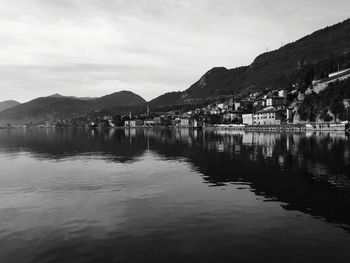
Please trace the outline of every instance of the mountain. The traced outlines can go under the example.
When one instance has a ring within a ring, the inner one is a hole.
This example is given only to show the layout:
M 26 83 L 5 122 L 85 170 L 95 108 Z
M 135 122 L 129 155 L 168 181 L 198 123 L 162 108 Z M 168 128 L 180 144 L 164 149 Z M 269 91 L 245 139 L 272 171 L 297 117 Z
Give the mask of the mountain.
M 205 100 L 214 100 L 221 96 L 245 94 L 249 92 L 267 90 L 278 88 L 290 89 L 292 85 L 296 85 L 302 89 L 306 89 L 313 79 L 321 78 L 334 71 L 339 67 L 343 68 L 350 67 L 350 20 L 345 20 L 344 22 L 325 28 L 303 38 L 293 43 L 288 44 L 276 50 L 262 54 L 255 59 L 251 65 L 230 69 L 219 67 L 211 69 L 189 88 L 179 94 L 165 94 L 151 101 L 150 104 L 156 107 L 161 107 L 170 102 L 173 104 L 190 104 L 199 103 Z
M 123 107 L 138 106 L 146 104 L 146 101 L 140 96 L 133 93 L 129 91 L 121 91 L 105 96 L 99 98 L 95 101 L 99 108 L 104 108 L 102 107 L 108 108 L 119 107 Z
M 6 101 L 0 102 L 0 112 L 1 112 L 8 109 L 12 108 L 20 104 L 19 102 L 12 100 L 8 100 Z
M 60 98 L 67 97 L 60 94 L 56 93 L 57 94 L 53 94 L 47 97 L 51 98 Z
M 167 106 L 171 106 L 182 103 L 182 97 L 183 93 L 181 92 L 168 92 L 170 93 L 166 93 L 150 101 L 149 104 L 152 108 L 157 108 Z
M 122 113 L 127 112 L 133 107 L 140 107 L 145 105 L 146 101 L 140 96 L 128 91 L 122 91 L 98 98 L 89 100 L 72 97 L 68 97 L 56 94 L 46 97 L 41 97 L 19 105 L 7 110 L 0 112 L 0 122 L 22 123 L 31 121 L 36 122 L 51 119 L 57 119 L 77 117 L 96 111 L 106 110 L 114 114 L 122 112 Z
M 57 94 L 54 94 L 47 97 L 56 98 L 64 98 L 62 97 L 69 98 L 83 100 L 93 100 L 97 98 L 89 97 L 82 97 L 68 96 L 64 96 L 60 94 L 56 93 Z

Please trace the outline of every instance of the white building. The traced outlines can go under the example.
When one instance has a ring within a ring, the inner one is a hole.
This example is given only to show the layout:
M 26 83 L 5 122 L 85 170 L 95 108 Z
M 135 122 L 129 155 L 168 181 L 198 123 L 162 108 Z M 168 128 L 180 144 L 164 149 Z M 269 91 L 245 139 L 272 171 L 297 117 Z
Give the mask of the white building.
M 225 106 L 224 107 L 224 103 L 221 103 L 217 105 L 217 108 L 223 110 Z
M 278 97 L 284 98 L 288 95 L 287 94 L 286 90 L 279 90 L 278 93 Z
M 183 127 L 189 127 L 191 124 L 191 119 L 189 118 L 181 118 L 180 121 L 180 126 Z
M 246 125 L 253 125 L 253 114 L 243 114 L 242 116 L 243 124 Z
M 241 103 L 239 102 L 235 102 L 234 105 L 234 109 L 237 110 L 241 107 Z
M 201 121 L 199 121 L 195 119 L 193 121 L 193 128 L 202 128 L 203 126 L 203 122 Z
M 269 110 L 263 110 L 258 112 L 254 114 L 242 114 L 243 124 L 248 125 L 280 125 L 285 119 L 285 115 L 286 111 L 280 110 L 276 110 L 273 109 Z
M 130 120 L 129 122 L 129 126 L 132 127 L 138 127 L 143 126 L 144 122 L 145 121 L 141 120 L 135 119 L 137 120 Z
M 283 112 L 285 112 L 286 111 L 276 110 L 262 110 L 264 111 L 260 111 L 255 114 L 253 114 L 253 121 L 254 125 L 280 125 L 282 122 L 284 115 L 283 117 Z

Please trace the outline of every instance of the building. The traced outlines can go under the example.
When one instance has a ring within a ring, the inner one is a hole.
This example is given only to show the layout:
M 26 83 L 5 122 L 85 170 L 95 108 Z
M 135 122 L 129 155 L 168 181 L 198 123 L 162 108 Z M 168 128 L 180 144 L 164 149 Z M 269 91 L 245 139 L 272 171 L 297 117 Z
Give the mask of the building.
M 236 110 L 240 109 L 241 105 L 241 102 L 234 102 L 234 109 Z
M 276 107 L 283 106 L 285 103 L 285 98 L 281 97 L 273 97 L 271 98 L 267 98 L 266 101 L 266 106 L 269 107 L 269 106 Z
M 135 120 L 130 120 L 129 122 L 129 126 L 132 127 L 139 127 L 144 125 L 144 121 L 142 120 L 137 119 Z
M 184 117 L 185 118 L 181 118 L 179 126 L 185 128 L 202 128 L 203 126 L 203 122 L 196 119 L 195 119 Z
M 198 129 L 203 127 L 203 122 L 195 119 L 193 121 L 193 128 L 194 128 Z
M 223 115 L 223 120 L 224 122 L 235 123 L 241 123 L 242 119 L 242 112 L 240 111 L 231 111 L 229 112 L 228 112 L 224 114 Z
M 254 106 L 257 107 L 264 107 L 266 103 L 266 101 L 262 99 L 254 101 Z
M 293 121 L 293 108 L 287 108 L 286 111 L 286 118 L 287 122 L 292 123 Z
M 180 127 L 190 127 L 192 124 L 192 120 L 190 118 L 184 117 L 180 119 Z
M 243 124 L 248 125 L 253 125 L 253 114 L 249 113 L 251 114 L 243 114 L 242 116 Z
M 258 113 L 252 114 L 242 114 L 243 124 L 248 125 L 280 125 L 284 122 L 286 121 L 286 111 L 284 110 L 280 110 L 271 109 L 267 110 L 264 110 L 256 112 Z
M 225 104 L 223 103 L 219 103 L 217 106 L 218 109 L 223 110 L 225 108 Z
M 286 120 L 285 113 L 287 112 L 284 110 L 276 110 L 270 109 L 272 110 L 263 110 L 253 114 L 253 124 L 256 125 L 279 125 Z
M 148 119 L 144 121 L 144 126 L 155 126 L 156 124 L 154 120 L 152 119 Z
M 328 76 L 328 78 L 338 77 L 342 77 L 342 76 L 350 74 L 350 68 L 342 70 L 336 72 L 330 73 Z
M 278 97 L 285 98 L 287 97 L 287 91 L 285 90 L 279 90 L 278 93 Z

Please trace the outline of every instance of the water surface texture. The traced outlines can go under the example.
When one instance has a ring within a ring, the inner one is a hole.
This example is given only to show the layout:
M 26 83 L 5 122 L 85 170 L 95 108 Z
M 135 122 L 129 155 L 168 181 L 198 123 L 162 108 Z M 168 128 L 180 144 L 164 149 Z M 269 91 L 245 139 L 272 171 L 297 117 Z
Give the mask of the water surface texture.
M 105 130 L 99 131 L 40 129 L 34 130 L 0 130 L 0 263 L 75 262 L 350 262 L 350 139 L 344 134 L 282 134 L 274 133 L 210 132 L 162 129 L 158 130 Z

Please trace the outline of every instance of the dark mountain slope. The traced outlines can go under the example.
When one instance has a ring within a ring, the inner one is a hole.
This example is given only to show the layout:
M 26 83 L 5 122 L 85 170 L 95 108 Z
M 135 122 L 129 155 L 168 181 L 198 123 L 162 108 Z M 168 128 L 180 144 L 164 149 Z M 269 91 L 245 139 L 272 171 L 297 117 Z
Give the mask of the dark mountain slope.
M 164 94 L 149 102 L 149 105 L 153 108 L 157 108 L 167 106 L 171 106 L 179 104 L 183 103 L 182 102 L 182 97 L 183 93 L 181 92 L 170 92 Z
M 146 104 L 145 100 L 132 92 L 122 91 L 96 99 L 89 100 L 62 96 L 56 94 L 52 96 L 39 98 L 19 105 L 10 109 L 0 112 L 0 120 L 3 124 L 5 122 L 20 123 L 32 121 L 34 122 L 43 120 L 69 118 L 84 115 L 90 112 L 100 110 L 110 110 L 113 112 L 118 112 L 119 107 L 124 112 L 129 107 L 138 107 Z
M 34 121 L 55 118 L 62 118 L 73 115 L 82 114 L 87 110 L 89 106 L 87 101 L 82 101 L 77 99 L 73 99 L 64 97 L 43 97 L 32 100 L 26 103 L 21 104 L 15 107 L 2 112 L 0 112 L 0 120 L 12 121 L 16 120 L 19 121 L 23 120 L 28 121 Z
M 295 42 L 286 45 L 277 50 L 263 54 L 257 57 L 250 66 L 236 68 L 232 69 L 220 68 L 214 68 L 206 73 L 203 77 L 180 95 L 176 94 L 173 98 L 178 103 L 188 104 L 189 103 L 197 103 L 205 99 L 209 100 L 213 100 L 222 95 L 230 95 L 268 89 L 281 88 L 288 88 L 293 84 L 298 84 L 304 88 L 309 85 L 313 78 L 318 78 L 327 75 L 329 72 L 336 71 L 338 66 L 343 67 L 350 67 L 350 19 L 346 21 L 318 31 Z M 155 101 L 160 105 L 164 105 L 170 97 L 159 97 L 152 101 L 151 104 Z
M 96 101 L 97 107 L 102 108 L 120 107 L 139 106 L 147 103 L 146 102 L 141 96 L 140 96 L 129 91 L 121 91 L 96 99 Z
M 65 96 L 57 93 L 49 96 L 48 97 L 64 98 L 78 99 L 81 100 L 93 100 L 98 98 L 90 97 L 81 97 L 69 96 Z

